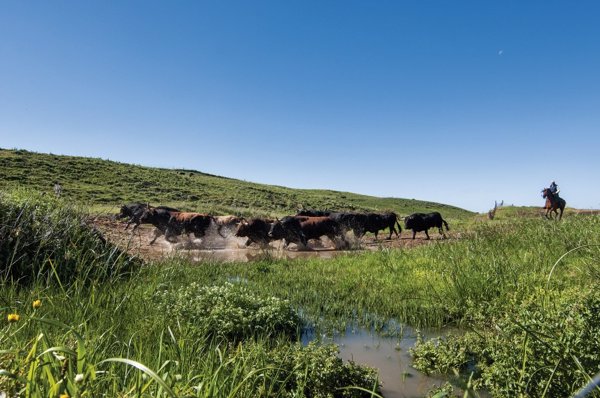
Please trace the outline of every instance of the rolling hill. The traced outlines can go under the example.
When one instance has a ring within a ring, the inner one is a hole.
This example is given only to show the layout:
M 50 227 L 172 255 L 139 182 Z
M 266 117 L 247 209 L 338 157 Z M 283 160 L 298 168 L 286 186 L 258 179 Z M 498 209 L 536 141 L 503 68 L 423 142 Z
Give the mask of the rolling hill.
M 245 216 L 263 215 L 278 216 L 294 213 L 300 206 L 304 208 L 367 211 L 392 210 L 403 216 L 415 212 L 441 211 L 446 218 L 463 219 L 472 216 L 472 212 L 449 205 L 412 199 L 382 198 L 352 193 L 314 189 L 295 189 L 278 186 L 260 184 L 207 174 L 194 170 L 153 168 L 93 158 L 36 153 L 24 150 L 0 149 L 0 189 L 28 188 L 52 194 L 55 180 L 61 181 L 64 197 L 92 208 L 96 211 L 112 211 L 122 204 L 135 201 L 174 206 L 182 209 L 217 214 L 235 214 Z

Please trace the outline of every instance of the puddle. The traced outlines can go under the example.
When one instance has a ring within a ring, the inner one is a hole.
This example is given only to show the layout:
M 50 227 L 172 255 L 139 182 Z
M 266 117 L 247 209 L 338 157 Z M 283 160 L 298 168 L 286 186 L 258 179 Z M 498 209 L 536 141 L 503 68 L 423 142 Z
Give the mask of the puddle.
M 267 258 L 278 259 L 319 258 L 329 259 L 335 256 L 357 251 L 337 250 L 327 243 L 321 244 L 310 242 L 308 250 L 303 250 L 294 244 L 290 244 L 289 248 L 283 248 L 283 243 L 280 241 L 274 242 L 263 248 L 253 245 L 249 247 L 245 246 L 246 238 L 238 238 L 230 235 L 225 238 L 210 235 L 203 238 L 190 240 L 173 244 L 169 247 L 170 251 L 175 251 L 188 257 L 194 261 L 243 262 L 255 261 Z
M 336 343 L 339 348 L 339 356 L 346 361 L 351 360 L 360 365 L 366 365 L 377 369 L 382 387 L 382 395 L 386 398 L 422 398 L 434 387 L 442 385 L 448 380 L 441 376 L 428 376 L 412 368 L 412 358 L 409 353 L 409 348 L 413 347 L 417 339 L 415 330 L 408 327 L 403 327 L 402 337 L 390 337 L 380 336 L 363 328 L 353 327 L 348 327 L 344 335 L 339 335 L 332 338 L 321 336 L 321 341 L 325 343 Z M 311 331 L 306 331 L 301 338 L 304 345 L 318 337 Z M 439 336 L 444 333 L 439 331 L 422 332 L 423 338 L 428 339 Z

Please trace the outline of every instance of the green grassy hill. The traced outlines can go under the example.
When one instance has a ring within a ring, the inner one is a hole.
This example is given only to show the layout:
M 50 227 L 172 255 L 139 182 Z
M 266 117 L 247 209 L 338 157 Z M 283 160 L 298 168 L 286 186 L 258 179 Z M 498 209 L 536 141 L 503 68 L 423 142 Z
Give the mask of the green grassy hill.
M 474 213 L 452 206 L 425 201 L 393 198 L 381 198 L 351 193 L 326 190 L 295 189 L 249 182 L 212 175 L 193 170 L 153 168 L 93 158 L 43 154 L 20 150 L 0 149 L 0 190 L 21 187 L 52 193 L 55 179 L 61 182 L 64 197 L 94 208 L 95 211 L 113 211 L 122 204 L 135 201 L 148 202 L 154 205 L 170 205 L 184 209 L 216 214 L 261 215 L 279 216 L 293 213 L 298 207 L 321 209 L 378 211 L 391 210 L 403 216 L 415 212 L 441 211 L 445 218 L 460 219 L 471 217 Z

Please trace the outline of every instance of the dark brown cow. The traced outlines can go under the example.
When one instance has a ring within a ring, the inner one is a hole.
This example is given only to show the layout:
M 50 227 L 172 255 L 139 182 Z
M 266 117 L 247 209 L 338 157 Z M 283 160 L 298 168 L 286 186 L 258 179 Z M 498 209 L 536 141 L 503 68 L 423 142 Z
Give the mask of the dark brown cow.
M 283 238 L 290 241 L 294 241 L 302 243 L 312 239 L 320 239 L 321 236 L 327 236 L 337 247 L 338 237 L 342 242 L 345 248 L 349 245 L 345 238 L 344 228 L 335 220 L 329 217 L 319 217 L 297 216 L 295 217 L 290 217 L 300 222 L 300 228 L 301 234 L 296 231 L 295 223 L 291 222 L 276 222 L 275 225 L 278 225 L 282 228 L 274 227 L 271 231 L 272 237 Z
M 262 246 L 268 245 L 273 239 L 269 237 L 269 233 L 273 220 L 269 220 L 256 218 L 248 221 L 244 220 L 241 221 L 235 233 L 235 237 L 244 237 L 248 238 L 245 244 L 247 247 L 252 243 L 256 243 Z
M 189 212 L 176 212 L 162 209 L 152 208 L 148 208 L 140 218 L 142 223 L 149 223 L 156 226 L 155 235 L 150 244 L 154 243 L 158 236 L 164 234 L 167 241 L 172 242 L 172 238 L 184 233 L 188 235 L 192 232 L 195 237 L 199 238 L 203 237 L 213 221 L 213 217 L 209 215 L 205 214 Z
M 284 247 L 288 247 L 289 243 L 294 243 L 305 246 L 307 245 L 307 240 L 302 230 L 301 221 L 306 221 L 311 217 L 305 216 L 288 216 L 280 220 L 276 220 L 271 226 L 269 233 L 269 237 L 275 240 L 284 239 L 285 242 Z

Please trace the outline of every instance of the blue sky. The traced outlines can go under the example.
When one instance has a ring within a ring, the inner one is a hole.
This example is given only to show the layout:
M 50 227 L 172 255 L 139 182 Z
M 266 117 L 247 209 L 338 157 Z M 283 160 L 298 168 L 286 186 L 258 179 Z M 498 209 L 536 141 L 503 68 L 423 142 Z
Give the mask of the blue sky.
M 487 211 L 496 200 L 515 205 L 543 205 L 539 190 L 555 178 L 568 205 L 580 208 L 600 208 L 598 173 L 600 166 L 600 2 L 594 1 L 271 1 L 125 1 L 0 1 L 0 147 L 95 157 L 151 166 L 188 168 L 244 180 L 301 188 L 325 188 L 382 196 L 413 198 L 448 203 L 476 211 Z

